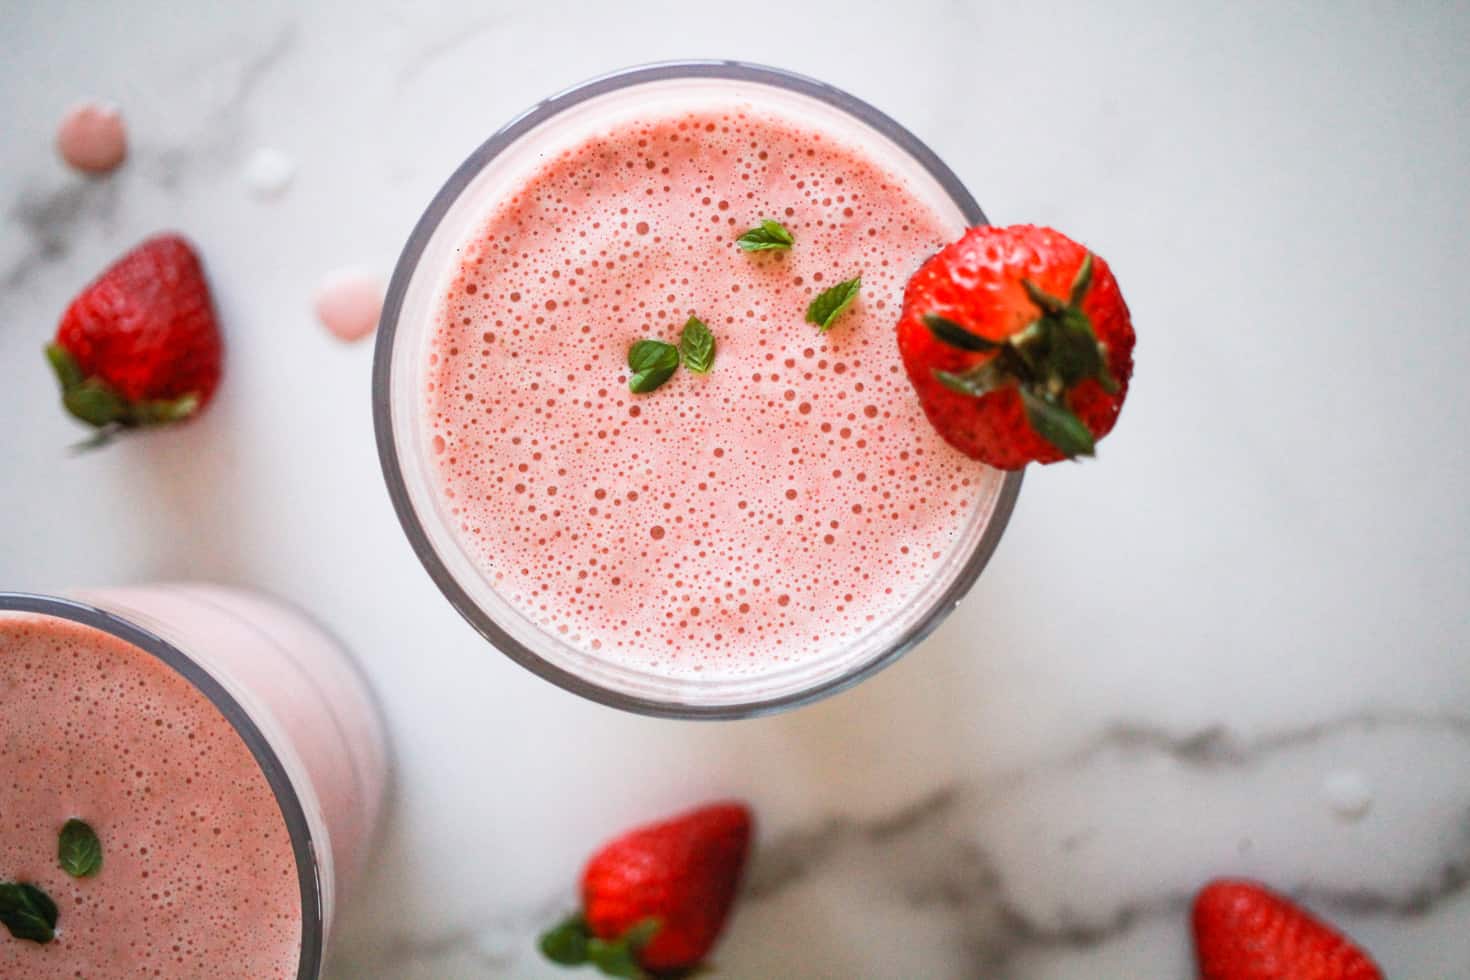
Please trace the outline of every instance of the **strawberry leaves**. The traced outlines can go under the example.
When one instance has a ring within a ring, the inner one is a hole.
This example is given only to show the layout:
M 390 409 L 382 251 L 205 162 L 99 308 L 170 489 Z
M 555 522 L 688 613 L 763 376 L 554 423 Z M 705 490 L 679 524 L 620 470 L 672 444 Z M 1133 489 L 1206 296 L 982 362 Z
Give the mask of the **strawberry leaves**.
M 983 337 L 973 332 L 950 319 L 934 314 L 924 314 L 922 320 L 936 339 L 949 346 L 971 352 L 986 352 L 998 349 L 1002 344 Z
M 643 919 L 615 940 L 605 940 L 593 935 L 584 917 L 579 913 L 567 918 L 540 937 L 539 948 L 549 960 L 563 966 L 593 965 L 606 976 L 645 980 L 650 976 L 639 963 L 639 954 L 662 926 L 657 918 Z
M 59 344 L 52 343 L 45 346 L 45 355 L 61 387 L 63 405 L 72 416 L 100 431 L 95 442 L 99 445 L 119 429 L 159 425 L 186 420 L 197 412 L 201 401 L 197 393 L 188 393 L 177 398 L 129 401 L 99 376 L 87 377 L 73 355 Z
M 1090 319 L 1080 306 L 1091 284 L 1094 264 L 1092 253 L 1086 253 L 1065 299 L 1049 294 L 1028 278 L 1020 282 L 1040 316 L 1002 342 L 993 341 L 946 317 L 931 313 L 921 319 L 937 341 L 956 350 L 992 356 L 960 372 L 934 370 L 935 378 L 952 392 L 977 398 L 1010 388 L 1016 388 L 1032 430 L 1070 459 L 1095 454 L 1095 436 L 1067 403 L 1068 392 L 1085 380 L 1094 380 L 1110 395 L 1121 389 L 1107 364 L 1107 349 L 1099 342 Z
M 942 370 L 934 370 L 935 377 L 947 388 L 959 394 L 975 397 L 979 397 L 1012 385 L 1013 381 L 1000 362 L 1001 358 L 997 357 L 979 364 L 963 372 L 955 373 Z
M 545 957 L 557 964 L 571 966 L 579 965 L 588 962 L 588 944 L 593 937 L 582 914 L 574 914 L 540 936 L 539 947 Z
M 1072 411 L 1060 403 L 1038 394 L 1026 387 L 1020 387 L 1019 392 L 1029 422 L 1035 431 L 1070 459 L 1080 456 L 1093 456 L 1095 452 L 1095 439 L 1085 423 Z

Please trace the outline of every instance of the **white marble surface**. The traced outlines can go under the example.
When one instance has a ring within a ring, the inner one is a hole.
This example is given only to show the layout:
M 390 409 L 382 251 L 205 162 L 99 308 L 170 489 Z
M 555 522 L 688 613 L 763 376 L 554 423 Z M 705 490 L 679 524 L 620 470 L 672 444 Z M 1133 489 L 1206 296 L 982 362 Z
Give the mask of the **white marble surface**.
M 422 979 L 551 975 L 532 952 L 531 935 L 569 900 L 574 873 L 589 845 L 624 825 L 718 794 L 748 797 L 760 813 L 759 858 L 718 961 L 728 977 L 1182 977 L 1189 973 L 1185 896 L 1215 873 L 1260 875 L 1344 924 L 1400 979 L 1470 976 L 1470 473 L 1461 390 L 1470 352 L 1465 267 L 1470 258 L 1470 12 L 1464 4 L 1282 3 L 686 3 L 110 4 L 0 0 L 0 406 L 8 420 L 0 449 L 0 587 L 34 589 L 193 576 L 270 588 L 315 610 L 357 649 L 387 702 L 399 769 L 383 852 L 337 933 L 334 976 Z M 628 63 L 689 56 L 739 56 L 816 74 L 879 104 L 929 141 L 967 181 L 994 220 L 1054 222 L 1107 255 L 1125 286 L 1141 336 L 1136 387 L 1100 462 L 1033 473 L 996 560 L 959 612 L 918 652 L 861 688 L 791 715 L 735 724 L 678 724 L 621 715 L 548 687 L 487 648 L 442 600 L 411 555 L 380 485 L 368 408 L 369 346 L 339 346 L 310 319 L 311 287 L 331 267 L 361 263 L 387 272 L 420 209 L 452 167 L 497 125 L 553 89 Z M 38 351 L 67 298 L 116 253 L 162 227 L 185 229 L 203 249 L 229 336 L 228 377 L 217 404 L 199 424 L 78 458 Z M 85 93 L 118 101 L 131 121 L 135 155 L 113 179 L 88 182 L 64 172 L 49 147 L 55 119 Z M 284 151 L 297 169 L 277 197 L 252 193 L 242 170 L 260 147 Z

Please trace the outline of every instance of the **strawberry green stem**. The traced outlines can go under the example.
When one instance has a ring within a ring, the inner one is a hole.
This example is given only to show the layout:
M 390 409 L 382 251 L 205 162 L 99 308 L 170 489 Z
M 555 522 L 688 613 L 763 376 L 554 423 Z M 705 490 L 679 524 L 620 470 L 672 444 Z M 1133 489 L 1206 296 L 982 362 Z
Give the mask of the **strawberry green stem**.
M 605 940 L 593 934 L 584 916 L 579 912 L 568 917 L 541 936 L 538 944 L 543 956 L 562 966 L 592 965 L 605 975 L 630 980 L 651 980 L 652 976 L 641 965 L 638 956 L 662 926 L 658 918 L 647 918 L 637 922 L 617 939 Z
M 97 437 L 84 445 L 101 445 L 121 429 L 159 425 L 185 420 L 197 412 L 200 404 L 199 396 L 193 392 L 171 399 L 147 399 L 130 401 L 99 376 L 86 376 L 72 354 L 57 343 L 46 345 L 45 355 L 61 387 L 63 405 L 75 418 L 99 430 Z
M 1088 252 L 1077 271 L 1066 299 L 1053 295 L 1027 278 L 1020 283 L 1039 313 L 1036 318 L 999 344 L 951 320 L 929 313 L 922 319 L 936 339 L 950 347 L 973 353 L 992 353 L 989 357 L 962 372 L 935 371 L 936 378 L 952 391 L 977 398 L 1011 387 L 1018 390 L 1032 430 L 1069 458 L 1093 455 L 1096 440 L 1068 403 L 1068 396 L 1083 380 L 1095 380 L 1110 395 L 1120 387 L 1107 365 L 1107 353 L 1081 304 L 1093 280 L 1094 257 Z

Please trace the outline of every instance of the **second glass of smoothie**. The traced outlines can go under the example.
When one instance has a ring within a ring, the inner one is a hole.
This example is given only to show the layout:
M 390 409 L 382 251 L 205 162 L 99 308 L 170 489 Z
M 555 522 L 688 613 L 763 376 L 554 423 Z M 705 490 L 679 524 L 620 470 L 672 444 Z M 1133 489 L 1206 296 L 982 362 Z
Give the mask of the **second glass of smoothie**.
M 978 465 L 947 446 L 927 424 L 904 375 L 892 333 L 907 279 L 923 260 L 984 216 L 954 176 L 920 141 L 873 108 L 817 81 L 734 63 L 690 63 L 637 69 L 586 84 L 544 103 L 484 144 L 437 196 L 404 251 L 385 308 L 375 367 L 375 414 L 384 469 L 399 514 L 422 561 L 458 609 L 507 655 L 566 688 L 618 707 L 674 717 L 735 717 L 791 706 L 840 688 L 888 664 L 934 627 L 978 576 L 1007 521 L 1021 479 Z M 715 362 L 707 374 L 680 371 L 655 392 L 630 392 L 628 347 L 643 338 L 675 343 L 690 316 L 714 332 Z M 860 277 L 859 298 L 826 332 L 804 319 L 808 304 L 831 285 Z M 744 252 L 735 240 L 767 219 L 779 222 L 795 238 L 791 248 Z
M 337 642 L 297 610 L 255 593 L 209 585 L 171 584 L 90 591 L 63 598 L 0 592 L 0 817 L 0 880 L 36 890 L 54 903 L 54 935 L 0 933 L 0 977 L 44 980 L 83 977 L 232 978 L 310 980 L 318 976 L 337 904 L 367 860 L 387 776 L 381 721 L 367 686 Z M 82 821 L 98 841 L 85 866 L 59 861 L 59 842 L 73 821 Z

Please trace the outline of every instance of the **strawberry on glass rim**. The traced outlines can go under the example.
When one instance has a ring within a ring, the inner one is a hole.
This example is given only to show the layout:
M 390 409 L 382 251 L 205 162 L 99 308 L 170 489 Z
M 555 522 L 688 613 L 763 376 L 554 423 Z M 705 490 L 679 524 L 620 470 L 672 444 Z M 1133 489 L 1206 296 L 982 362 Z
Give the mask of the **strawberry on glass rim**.
M 71 302 L 62 317 L 54 339 L 44 352 L 61 385 L 63 405 L 72 416 L 98 430 L 96 444 L 120 430 L 173 423 L 192 418 L 207 405 L 219 384 L 223 349 L 211 296 L 198 256 L 188 242 L 176 234 L 162 234 L 146 240 L 107 269 Z
M 974 228 L 925 262 L 908 283 L 897 331 L 901 357 L 928 419 L 943 438 L 964 453 L 1000 469 L 1018 469 L 1031 462 L 1049 463 L 1094 454 L 1095 444 L 1113 428 L 1129 387 L 1135 338 L 1129 312 L 1107 263 L 1060 232 L 1034 225 Z

